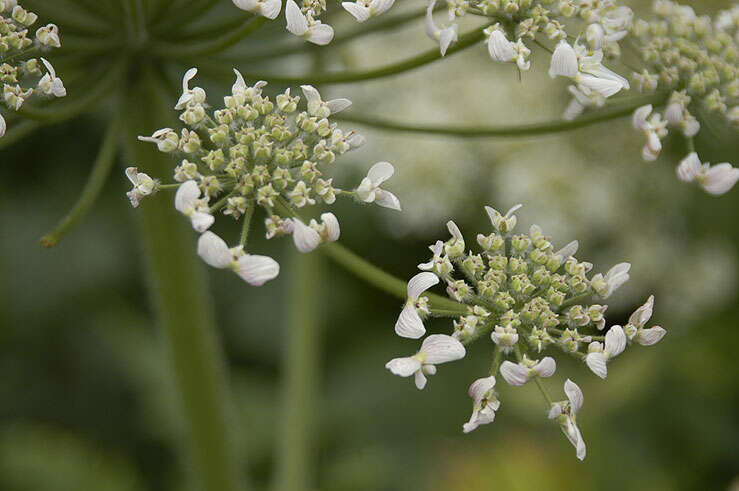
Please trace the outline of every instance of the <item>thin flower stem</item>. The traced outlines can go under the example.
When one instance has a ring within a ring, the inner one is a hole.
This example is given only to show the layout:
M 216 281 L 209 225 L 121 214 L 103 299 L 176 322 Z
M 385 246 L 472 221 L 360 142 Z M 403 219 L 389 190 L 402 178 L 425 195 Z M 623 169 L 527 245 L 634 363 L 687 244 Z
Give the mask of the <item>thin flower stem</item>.
M 43 126 L 40 122 L 29 120 L 23 120 L 25 121 L 20 121 L 14 124 L 0 140 L 0 150 L 12 146 L 13 144 L 31 134 Z
M 605 109 L 587 114 L 575 120 L 567 121 L 560 119 L 544 122 L 518 125 L 498 126 L 450 126 L 427 124 L 410 124 L 394 122 L 374 117 L 349 115 L 341 113 L 331 116 L 337 120 L 385 130 L 415 133 L 433 134 L 464 138 L 507 137 L 523 137 L 532 136 L 570 131 L 630 115 L 637 108 L 651 101 L 658 102 L 653 96 L 620 108 Z
M 289 313 L 286 333 L 287 345 L 284 354 L 280 434 L 278 444 L 275 480 L 273 490 L 278 491 L 305 491 L 313 488 L 312 479 L 314 474 L 312 434 L 316 422 L 318 386 L 321 354 L 321 339 L 323 320 L 321 293 L 326 286 L 322 272 L 324 259 L 318 254 L 302 254 L 296 251 L 292 254 L 290 294 L 285 297 L 286 309 Z
M 329 73 L 312 73 L 299 76 L 291 76 L 254 72 L 245 68 L 240 70 L 246 78 L 286 84 L 332 84 L 358 82 L 382 78 L 409 71 L 434 62 L 442 58 L 438 48 L 434 48 L 411 58 L 382 67 L 359 71 L 349 71 Z M 459 37 L 458 42 L 447 51 L 446 58 L 479 42 L 484 36 L 483 31 L 489 24 L 485 25 Z M 201 66 L 211 72 L 226 75 L 224 68 L 220 64 L 203 60 Z
M 242 228 L 240 239 L 240 244 L 242 248 L 246 249 L 249 231 L 252 218 L 256 207 L 254 202 L 250 201 L 247 206 L 243 219 L 243 223 Z
M 117 147 L 120 139 L 122 122 L 118 114 L 108 126 L 88 180 L 77 201 L 69 212 L 57 225 L 53 230 L 42 237 L 40 241 L 42 246 L 48 248 L 53 247 L 72 229 L 83 219 L 88 215 L 103 188 L 115 161 Z
M 496 376 L 498 372 L 500 366 L 502 355 L 502 351 L 500 346 L 496 345 L 495 348 L 493 360 L 490 373 L 491 376 Z
M 224 34 L 218 38 L 198 43 L 191 44 L 175 43 L 159 43 L 154 45 L 153 52 L 162 56 L 169 56 L 177 58 L 185 58 L 195 56 L 205 56 L 222 51 L 236 44 L 243 39 L 251 35 L 264 25 L 267 20 L 263 17 L 257 17 L 253 16 L 248 18 L 236 29 L 230 32 Z
M 463 313 L 458 310 L 449 310 L 431 308 L 431 315 L 435 317 L 442 317 L 455 318 L 459 317 Z
M 193 245 L 194 235 L 188 224 L 173 208 L 169 196 L 157 194 L 147 199 L 138 211 L 152 298 L 168 354 L 168 359 L 184 426 L 183 444 L 194 487 L 203 491 L 241 491 L 242 485 L 234 437 L 239 433 L 230 405 L 225 358 L 218 337 L 203 264 L 196 255 Z M 164 175 L 170 172 L 171 162 L 168 157 L 136 141 L 136 137 L 171 119 L 164 89 L 156 83 L 150 67 L 142 65 L 142 81 L 128 87 L 128 98 L 123 108 L 126 125 L 126 146 L 128 159 L 154 175 Z
M 539 389 L 545 399 L 547 404 L 547 408 L 550 408 L 553 402 L 548 392 L 541 382 L 540 377 L 536 376 L 532 378 Z

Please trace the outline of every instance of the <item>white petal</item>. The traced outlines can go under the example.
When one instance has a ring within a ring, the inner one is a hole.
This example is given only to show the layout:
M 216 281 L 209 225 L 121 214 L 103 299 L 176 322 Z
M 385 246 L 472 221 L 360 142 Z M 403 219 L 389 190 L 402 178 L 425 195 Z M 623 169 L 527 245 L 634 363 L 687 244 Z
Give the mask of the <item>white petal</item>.
M 436 334 L 427 337 L 422 344 L 421 351 L 426 355 L 425 363 L 434 365 L 457 360 L 463 358 L 466 353 L 464 346 L 456 339 L 448 335 Z
M 666 334 L 666 330 L 658 326 L 647 329 L 642 329 L 638 331 L 635 341 L 641 345 L 646 346 L 650 346 L 655 344 L 661 340 L 664 336 Z
M 605 336 L 605 349 L 611 358 L 617 356 L 623 352 L 626 346 L 627 338 L 621 326 L 615 325 L 609 329 Z
M 340 226 L 338 221 L 336 217 L 333 213 L 328 212 L 321 215 L 322 222 L 326 225 L 327 236 L 327 240 L 333 242 L 338 240 L 340 236 Z
M 464 241 L 464 239 L 459 228 L 458 227 L 454 222 L 450 220 L 446 224 L 449 231 L 453 238 L 459 241 Z
M 538 364 L 534 366 L 533 370 L 541 377 L 549 377 L 553 375 L 556 369 L 556 361 L 551 357 L 544 357 Z
M 280 13 L 282 4 L 282 0 L 265 0 L 262 4 L 261 11 L 261 15 L 268 19 L 272 20 L 276 18 Z
M 238 260 L 238 265 L 235 271 L 240 277 L 252 286 L 261 286 L 266 282 L 277 277 L 280 269 L 279 264 L 271 257 L 259 255 L 243 255 Z
M 680 180 L 684 182 L 692 182 L 700 174 L 701 168 L 701 162 L 696 152 L 692 152 L 681 161 L 676 169 L 677 174 Z
M 337 99 L 331 100 L 326 103 L 332 115 L 346 109 L 352 105 L 351 101 L 345 98 L 341 98 Z
M 428 272 L 421 272 L 412 277 L 408 282 L 407 289 L 408 298 L 412 300 L 417 300 L 422 293 L 439 283 L 439 278 L 434 273 Z
M 567 379 L 564 385 L 564 390 L 569 400 L 572 407 L 574 413 L 578 413 L 581 408 L 582 408 L 584 401 L 583 393 L 577 384 L 573 382 L 569 379 Z
M 301 220 L 295 218 L 292 219 L 293 227 L 292 237 L 296 247 L 300 252 L 305 253 L 312 251 L 320 244 L 320 236 L 314 229 L 304 224 Z
M 492 32 L 488 41 L 488 51 L 491 58 L 496 61 L 501 62 L 510 62 L 515 58 L 516 52 L 515 54 L 514 44 L 507 39 L 504 33 L 498 30 Z
M 397 335 L 406 338 L 417 339 L 423 336 L 426 331 L 422 320 L 412 303 L 407 303 L 401 312 L 395 324 L 395 331 Z
M 392 193 L 386 190 L 380 189 L 375 190 L 375 197 L 374 202 L 379 206 L 387 208 L 398 211 L 401 211 L 401 205 L 399 199 Z
M 577 82 L 591 90 L 607 98 L 612 96 L 619 92 L 623 87 L 621 82 L 604 78 L 600 78 L 592 75 L 582 74 L 577 75 Z
M 489 377 L 481 378 L 474 381 L 469 387 L 468 392 L 469 396 L 477 403 L 478 403 L 484 399 L 489 391 L 493 389 L 496 383 L 496 380 L 494 376 Z
M 308 23 L 306 18 L 294 0 L 287 0 L 285 10 L 287 24 L 286 29 L 290 32 L 301 37 L 308 29 Z
M 232 68 L 236 76 L 236 80 L 232 87 L 232 93 L 235 94 L 246 90 L 247 86 L 242 74 L 235 68 Z
M 214 223 L 215 219 L 212 215 L 202 212 L 195 212 L 190 215 L 190 218 L 193 229 L 200 233 L 204 232 Z
M 252 12 L 256 12 L 260 4 L 255 0 L 232 0 L 234 5 L 238 8 L 245 11 Z
M 426 385 L 427 381 L 427 379 L 425 375 L 422 370 L 415 371 L 414 382 L 418 390 L 423 390 Z
M 390 9 L 393 5 L 395 0 L 371 0 L 370 7 L 372 10 L 373 15 L 379 15 L 385 12 Z
M 651 113 L 653 109 L 652 105 L 650 104 L 638 108 L 634 112 L 632 116 L 632 124 L 635 129 L 641 130 L 645 130 L 647 123 L 647 118 Z
M 379 186 L 388 179 L 394 174 L 394 167 L 391 163 L 387 162 L 378 162 L 371 167 L 367 173 L 367 177 L 375 186 Z
M 560 41 L 552 55 L 549 72 L 550 78 L 555 78 L 556 76 L 575 77 L 578 71 L 578 59 L 575 51 L 565 40 Z
M 650 319 L 653 313 L 654 297 L 655 296 L 651 295 L 644 304 L 637 309 L 629 318 L 629 324 L 631 324 L 639 327 L 643 327 Z
M 443 57 L 446 53 L 451 44 L 457 40 L 457 26 L 453 25 L 445 28 L 441 30 L 439 36 L 440 48 L 440 52 Z
M 606 359 L 604 354 L 599 352 L 594 352 L 592 353 L 588 353 L 585 358 L 585 361 L 588 367 L 597 375 L 604 380 L 607 376 L 607 372 Z
M 563 261 L 568 259 L 576 253 L 579 247 L 579 242 L 576 240 L 574 240 L 558 251 L 553 255 L 560 257 Z
M 500 366 L 500 373 L 509 385 L 516 386 L 524 385 L 529 379 L 528 375 L 529 371 L 528 367 L 519 365 L 506 360 Z
M 322 100 L 321 96 L 319 92 L 316 88 L 311 85 L 300 85 L 301 89 L 306 99 L 306 103 L 310 105 L 314 105 L 321 104 Z
M 506 218 L 508 218 L 514 213 L 518 210 L 524 206 L 520 203 L 513 206 L 506 212 L 505 217 Z
M 668 105 L 664 112 L 664 116 L 668 123 L 672 125 L 676 125 L 680 123 L 683 119 L 683 109 L 682 105 L 678 102 L 673 102 Z
M 421 363 L 416 359 L 412 357 L 405 357 L 403 358 L 396 358 L 388 362 L 388 363 L 384 366 L 394 374 L 403 377 L 408 377 L 416 372 L 421 370 Z
M 558 417 L 562 414 L 562 409 L 561 405 L 557 403 L 553 403 L 548 414 L 548 419 L 554 419 Z
M 231 263 L 233 259 L 232 255 L 225 241 L 212 232 L 208 231 L 199 236 L 197 247 L 197 253 L 207 264 L 213 267 L 221 269 L 228 267 Z
M 706 173 L 706 180 L 703 184 L 704 189 L 711 194 L 716 195 L 720 195 L 725 193 L 733 187 L 739 179 L 739 169 L 733 167 L 728 163 L 721 163 L 710 168 Z
M 438 41 L 440 30 L 434 22 L 433 17 L 433 11 L 435 7 L 436 0 L 431 0 L 428 4 L 427 11 L 426 9 L 425 26 L 426 34 L 431 38 Z
M 363 22 L 369 19 L 370 15 L 370 8 L 362 6 L 354 2 L 343 2 L 342 7 L 348 12 L 359 22 Z
M 188 180 L 179 186 L 175 196 L 175 208 L 182 213 L 189 213 L 192 209 L 196 200 L 200 197 L 201 192 L 197 184 L 194 180 Z
M 606 277 L 606 281 L 611 282 L 615 278 L 621 277 L 625 275 L 628 276 L 628 272 L 630 269 L 631 264 L 627 262 L 623 262 L 615 265 L 607 272 Z
M 308 41 L 317 45 L 326 45 L 330 43 L 334 36 L 334 30 L 330 25 L 326 24 L 318 24 L 310 27 L 310 35 L 306 38 Z
M 2 115 L 1 113 L 0 116 L 0 138 L 1 138 L 5 135 L 7 127 L 7 124 L 5 120 Z
M 130 182 L 135 186 L 139 183 L 137 177 L 138 173 L 136 167 L 130 167 L 126 168 L 125 173 Z M 0 118 L 2 117 L 0 114 Z M 4 119 L 3 122 L 4 124 Z

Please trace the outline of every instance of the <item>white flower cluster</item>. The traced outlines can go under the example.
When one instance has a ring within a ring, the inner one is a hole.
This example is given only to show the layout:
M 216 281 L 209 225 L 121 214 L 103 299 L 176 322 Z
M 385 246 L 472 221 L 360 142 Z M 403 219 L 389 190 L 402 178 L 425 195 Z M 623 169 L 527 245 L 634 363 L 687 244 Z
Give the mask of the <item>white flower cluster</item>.
M 450 316 L 448 311 L 435 311 L 423 293 L 443 280 L 449 297 L 465 306 L 467 311 L 455 320 L 452 335 L 436 334 L 426 337 L 416 355 L 391 360 L 386 366 L 394 374 L 405 377 L 414 376 L 417 388 L 422 389 L 439 364 L 464 358 L 466 345 L 488 335 L 496 347 L 490 376 L 476 380 L 470 387 L 469 393 L 473 400 L 473 415 L 463 428 L 465 433 L 493 420 L 500 404 L 494 389 L 497 375 L 511 385 L 520 386 L 537 377 L 551 377 L 557 368 L 553 357 L 540 355 L 547 349 L 556 348 L 583 361 L 598 376 L 605 380 L 609 361 L 622 353 L 630 341 L 646 346 L 656 344 L 666 333 L 661 327 L 646 327 L 653 310 L 653 297 L 633 313 L 625 327 L 614 325 L 606 330 L 605 314 L 607 306 L 602 302 L 629 279 L 629 263 L 619 263 L 606 273 L 587 276 L 593 266 L 574 257 L 579 244 L 575 240 L 557 251 L 538 226 L 532 225 L 529 234 L 513 234 L 518 204 L 504 215 L 492 208 L 485 207 L 494 230 L 490 235 L 479 234 L 476 239 L 483 252 L 475 253 L 466 248 L 465 239 L 453 221 L 446 223 L 452 238 L 444 242 L 438 241 L 430 247 L 433 254 L 429 261 L 418 266 L 422 271 L 408 282 L 408 298 L 395 325 L 395 333 L 402 337 L 417 339 L 427 334 L 423 319 L 429 316 Z M 552 404 L 549 418 L 557 420 L 577 450 L 578 459 L 585 458 L 585 446 L 575 421 L 575 415 L 582 405 L 582 393 L 569 379 L 564 388 L 569 400 Z
M 294 0 L 287 0 L 285 5 L 286 29 L 293 34 L 317 45 L 325 45 L 330 43 L 334 36 L 334 29 L 329 25 L 321 22 L 318 18 L 326 9 L 326 0 L 301 0 L 301 6 Z M 342 7 L 359 22 L 363 22 L 384 12 L 391 8 L 395 0 L 357 0 L 342 2 Z M 281 10 L 282 0 L 232 0 L 235 6 L 243 10 L 257 14 L 272 20 L 278 16 Z
M 202 235 L 197 249 L 207 263 L 218 268 L 232 268 L 251 284 L 259 285 L 276 276 L 279 268 L 251 267 L 255 257 L 264 264 L 264 257 L 246 255 L 243 250 L 252 214 L 256 206 L 263 207 L 267 216 L 265 222 L 267 239 L 290 233 L 299 252 L 310 252 L 322 243 L 338 240 L 340 232 L 339 223 L 333 213 L 322 213 L 320 223 L 313 219 L 307 224 L 292 214 L 292 208 L 301 208 L 321 202 L 329 206 L 342 196 L 400 211 L 399 199 L 381 186 L 395 171 L 389 162 L 376 163 L 356 188 L 350 191 L 334 187 L 332 178 L 324 179 L 324 173 L 335 161 L 337 157 L 362 145 L 365 139 L 354 131 L 344 132 L 330 121 L 330 116 L 350 106 L 351 102 L 345 98 L 325 101 L 314 87 L 307 85 L 301 87 L 307 106 L 305 110 L 297 109 L 302 97 L 292 95 L 289 88 L 273 100 L 262 92 L 267 83 L 262 81 L 248 87 L 238 70 L 230 95 L 224 98 L 225 108 L 211 111 L 206 101 L 206 92 L 200 87 L 189 87 L 197 72 L 194 67 L 184 74 L 182 94 L 175 107 L 186 127 L 178 131 L 165 127 L 139 140 L 154 143 L 161 152 L 172 154 L 179 162 L 174 171 L 175 184 L 163 185 L 133 167 L 125 171 L 134 188 L 127 195 L 135 208 L 141 199 L 164 187 L 176 187 L 175 208 L 189 218 L 194 229 Z M 218 212 L 238 220 L 244 216 L 244 230 L 241 245 L 230 249 L 215 234 L 206 232 L 214 222 Z
M 58 28 L 52 23 L 32 31 L 32 27 L 38 19 L 36 14 L 23 8 L 16 0 L 0 0 L 0 92 L 1 100 L 8 109 L 17 111 L 33 94 L 43 98 L 60 97 L 66 96 L 66 90 L 61 79 L 57 77 L 53 67 L 45 58 L 36 59 L 33 54 L 61 46 Z M 6 131 L 6 121 L 0 112 L 0 138 L 4 136 Z
M 668 128 L 677 129 L 686 139 L 692 139 L 702 128 L 695 114 L 717 114 L 735 128 L 739 127 L 739 68 L 736 63 L 739 58 L 739 6 L 720 12 L 712 19 L 707 16 L 697 16 L 692 7 L 665 0 L 656 0 L 653 7 L 655 18 L 651 21 L 638 20 L 633 24 L 632 33 L 639 46 L 644 69 L 633 75 L 638 91 L 647 93 L 665 89 L 672 91 L 663 113 L 657 111 L 650 105 L 636 109 L 633 119 L 634 127 L 645 134 L 647 140 L 642 152 L 643 160 L 654 161 L 662 150 L 662 141 L 668 134 Z M 713 166 L 701 162 L 697 154 L 693 152 L 678 165 L 677 174 L 682 181 L 699 183 L 708 193 L 718 195 L 727 192 L 739 179 L 739 170 L 726 162 Z

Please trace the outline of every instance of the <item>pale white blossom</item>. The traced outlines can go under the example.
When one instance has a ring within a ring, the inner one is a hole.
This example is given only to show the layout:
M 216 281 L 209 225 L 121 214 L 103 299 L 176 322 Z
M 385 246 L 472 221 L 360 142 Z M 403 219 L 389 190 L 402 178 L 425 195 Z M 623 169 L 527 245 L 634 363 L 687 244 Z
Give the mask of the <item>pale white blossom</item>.
M 657 158 L 662 148 L 661 139 L 667 135 L 667 121 L 663 120 L 661 116 L 658 112 L 652 113 L 652 105 L 650 104 L 637 108 L 633 114 L 632 121 L 634 128 L 644 133 L 647 139 L 642 151 L 642 158 L 647 161 L 652 161 Z
M 509 325 L 504 327 L 497 325 L 491 333 L 491 338 L 495 344 L 499 346 L 503 352 L 508 353 L 512 351 L 514 345 L 518 342 L 519 336 L 517 330 L 513 327 Z
M 353 2 L 343 2 L 342 7 L 354 17 L 359 22 L 363 22 L 369 19 L 369 18 L 377 16 L 389 10 L 393 5 L 395 0 L 357 0 Z
M 127 177 L 133 186 L 132 190 L 127 193 L 127 195 L 133 207 L 138 207 L 140 200 L 156 192 L 157 184 L 151 177 L 144 173 L 139 173 L 136 167 L 129 167 L 124 171 Z M 4 119 L 0 124 L 0 137 L 4 132 Z
M 701 163 L 701 162 L 696 152 L 691 152 L 687 157 L 682 160 L 676 169 L 677 174 L 680 179 L 685 182 L 697 182 L 704 190 L 713 195 L 720 195 L 729 191 L 736 183 L 739 179 L 739 168 L 734 167 L 728 163 L 722 163 L 712 166 L 708 163 Z
M 436 373 L 436 365 L 461 359 L 466 353 L 464 346 L 457 340 L 451 336 L 440 334 L 435 334 L 427 337 L 423 342 L 420 350 L 414 355 L 410 357 L 396 358 L 388 362 L 385 367 L 394 374 L 403 377 L 414 375 L 416 387 L 420 390 L 424 388 L 427 382 L 426 375 L 432 375 Z
M 175 195 L 175 208 L 181 213 L 189 218 L 194 229 L 201 233 L 208 229 L 214 223 L 215 219 L 210 213 L 207 203 L 204 199 L 200 199 L 201 191 L 195 180 L 188 180 L 180 185 Z
M 322 242 L 334 242 L 338 240 L 340 236 L 340 226 L 338 220 L 334 214 L 330 212 L 321 214 L 321 223 L 318 223 L 315 219 L 311 219 L 309 226 L 317 232 Z
M 428 300 L 421 296 L 425 291 L 439 283 L 439 279 L 434 273 L 428 272 L 420 272 L 410 279 L 407 285 L 407 300 L 395 324 L 395 331 L 397 335 L 407 338 L 417 339 L 423 336 L 426 332 L 421 315 L 427 315 L 431 313 L 428 307 Z
M 607 272 L 605 276 L 600 273 L 596 274 L 591 280 L 591 284 L 593 288 L 600 297 L 604 299 L 608 298 L 612 293 L 626 282 L 630 277 L 628 273 L 631 267 L 630 263 L 623 262 L 614 266 Z
M 500 408 L 500 402 L 497 398 L 494 391 L 496 380 L 494 376 L 488 377 L 475 380 L 470 386 L 468 392 L 469 396 L 473 399 L 473 412 L 468 422 L 463 425 L 463 432 L 468 433 L 474 430 L 479 426 L 484 424 L 488 424 L 494 421 L 495 413 Z
M 232 0 L 235 6 L 242 10 L 257 14 L 271 20 L 275 19 L 279 15 L 281 8 L 282 0 Z
M 0 138 L 1 138 L 5 135 L 7 128 L 7 123 L 1 113 L 0 116 Z
M 646 323 L 651 319 L 653 312 L 654 300 L 654 296 L 650 296 L 645 303 L 636 310 L 630 317 L 628 323 L 623 329 L 628 339 L 644 346 L 650 346 L 655 344 L 661 340 L 667 332 L 661 326 L 656 326 L 649 328 L 645 328 Z
M 38 89 L 42 94 L 47 96 L 62 97 L 66 96 L 66 90 L 61 79 L 55 75 L 56 73 L 52 65 L 45 59 L 41 58 L 42 62 L 48 71 L 38 82 Z
M 417 266 L 420 269 L 424 271 L 432 271 L 438 275 L 445 276 L 452 272 L 454 268 L 448 256 L 444 252 L 445 247 L 442 241 L 438 240 L 437 242 L 429 247 L 433 254 L 431 260 L 426 263 L 422 263 Z
M 246 254 L 241 245 L 229 249 L 225 241 L 211 231 L 207 231 L 200 236 L 197 247 L 198 255 L 210 266 L 221 269 L 230 269 L 246 282 L 254 286 L 260 286 L 279 275 L 279 264 L 273 259 L 267 256 Z
M 315 116 L 319 118 L 327 118 L 331 115 L 339 112 L 351 106 L 351 101 L 344 98 L 335 99 L 324 102 L 318 90 L 314 87 L 310 85 L 302 85 L 301 88 L 306 99 L 308 112 L 311 116 Z
M 569 379 L 567 379 L 564 385 L 564 390 L 567 396 L 568 400 L 553 403 L 548 416 L 549 418 L 557 421 L 560 425 L 564 433 L 575 448 L 577 457 L 580 461 L 586 457 L 586 446 L 584 440 L 576 422 L 576 416 L 582 407 L 584 400 L 583 394 L 579 386 Z
M 199 87 L 189 88 L 189 82 L 198 74 L 198 69 L 194 67 L 187 70 L 182 79 L 182 93 L 177 103 L 174 108 L 176 110 L 181 110 L 186 108 L 190 104 L 201 104 L 205 102 L 206 96 L 205 90 Z
M 578 84 L 578 89 L 586 94 L 594 92 L 605 98 L 610 97 L 623 89 L 629 90 L 630 85 L 626 79 L 612 71 L 602 65 L 603 54 L 601 49 L 590 51 L 584 46 L 576 42 L 573 47 L 566 40 L 561 40 L 552 55 L 550 63 L 549 75 L 553 78 L 560 76 L 569 78 Z
M 452 24 L 443 28 L 439 28 L 435 23 L 433 17 L 433 11 L 437 0 L 431 0 L 428 5 L 426 13 L 425 26 L 427 35 L 432 39 L 440 43 L 440 54 L 444 56 L 451 44 L 457 41 L 458 37 L 458 28 L 457 24 Z
M 48 47 L 57 48 L 61 47 L 61 40 L 60 40 L 58 27 L 54 24 L 49 24 L 45 26 L 40 28 L 36 32 L 36 37 L 39 42 L 44 46 Z
M 394 166 L 388 162 L 378 162 L 370 168 L 366 177 L 361 182 L 355 192 L 360 200 L 369 203 L 373 202 L 380 206 L 399 211 L 401 210 L 399 199 L 392 193 L 379 187 L 394 174 Z
M 517 223 L 517 218 L 514 212 L 521 208 L 523 204 L 517 204 L 512 207 L 503 215 L 495 209 L 485 205 L 485 209 L 489 217 L 494 228 L 503 235 L 505 235 L 514 229 Z
M 286 10 L 287 30 L 293 34 L 303 38 L 312 43 L 319 45 L 326 45 L 332 41 L 334 34 L 334 30 L 330 25 L 321 23 L 321 21 L 313 18 L 311 12 L 303 13 L 294 0 L 286 0 Z
M 485 29 L 484 32 L 487 37 L 486 43 L 488 47 L 489 54 L 492 59 L 499 62 L 510 62 L 514 61 L 516 54 L 515 43 L 507 39 L 505 32 L 498 22 L 496 24 Z
M 178 148 L 179 142 L 179 138 L 176 132 L 175 132 L 170 128 L 163 128 L 154 132 L 150 137 L 142 136 L 138 136 L 138 141 L 148 142 L 156 144 L 159 151 L 166 153 L 175 152 Z
M 507 360 L 500 365 L 500 373 L 509 385 L 518 386 L 523 385 L 533 377 L 537 376 L 542 377 L 549 377 L 553 375 L 556 369 L 556 361 L 551 357 L 546 357 L 541 360 L 530 360 L 524 355 L 523 359 L 518 364 Z
M 315 229 L 307 225 L 297 218 L 285 219 L 286 224 L 286 228 L 288 232 L 292 233 L 293 240 L 296 247 L 301 253 L 306 253 L 316 249 L 321 242 L 321 236 Z
M 607 362 L 622 353 L 625 348 L 627 339 L 623 329 L 617 325 L 610 328 L 605 336 L 605 346 L 599 342 L 591 342 L 588 348 L 588 353 L 585 358 L 585 362 L 590 369 L 601 378 L 605 379 L 607 375 Z

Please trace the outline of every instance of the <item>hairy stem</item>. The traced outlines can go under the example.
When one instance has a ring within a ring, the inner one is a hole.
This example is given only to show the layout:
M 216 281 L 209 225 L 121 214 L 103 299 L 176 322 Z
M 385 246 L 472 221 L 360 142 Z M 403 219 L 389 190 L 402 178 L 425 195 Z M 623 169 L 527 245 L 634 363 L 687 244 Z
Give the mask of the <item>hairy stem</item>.
M 293 252 L 291 291 L 287 298 L 289 313 L 286 351 L 284 355 L 281 433 L 278 445 L 277 466 L 274 487 L 274 491 L 304 491 L 312 489 L 312 451 L 311 436 L 315 421 L 318 374 L 320 367 L 322 313 L 320 307 L 323 303 L 319 293 L 323 291 L 322 258 L 316 254 L 304 254 Z
M 161 193 L 146 200 L 138 211 L 146 258 L 146 266 L 153 300 L 168 352 L 170 365 L 185 425 L 185 450 L 194 472 L 194 479 L 203 491 L 238 491 L 242 489 L 233 438 L 236 431 L 231 412 L 224 355 L 219 343 L 203 265 L 195 254 L 195 236 L 182 216 L 175 212 L 169 196 Z M 133 87 L 124 108 L 127 125 L 126 142 L 129 157 L 148 173 L 157 176 L 168 175 L 171 171 L 172 163 L 168 157 L 136 142 L 137 136 L 170 121 L 171 117 L 164 109 L 160 93 L 154 85 L 151 77 L 146 77 L 148 83 Z

